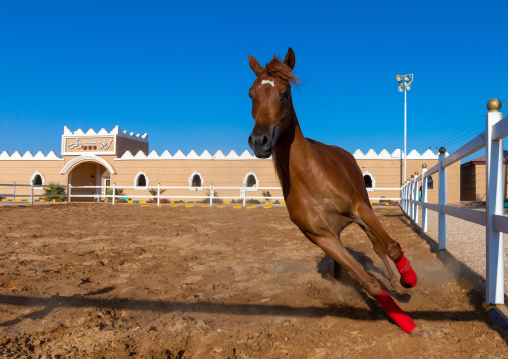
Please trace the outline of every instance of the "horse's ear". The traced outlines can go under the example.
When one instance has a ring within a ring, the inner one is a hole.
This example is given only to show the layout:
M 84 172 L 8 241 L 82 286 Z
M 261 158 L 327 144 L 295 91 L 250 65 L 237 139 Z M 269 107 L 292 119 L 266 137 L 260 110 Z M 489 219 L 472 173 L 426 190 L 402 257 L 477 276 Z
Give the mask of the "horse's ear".
M 260 76 L 259 75 L 264 69 L 254 57 L 250 55 L 248 55 L 249 61 L 249 65 L 250 67 L 256 75 L 256 76 Z
M 284 63 L 288 66 L 293 70 L 295 65 L 295 54 L 291 47 L 289 47 L 285 58 Z

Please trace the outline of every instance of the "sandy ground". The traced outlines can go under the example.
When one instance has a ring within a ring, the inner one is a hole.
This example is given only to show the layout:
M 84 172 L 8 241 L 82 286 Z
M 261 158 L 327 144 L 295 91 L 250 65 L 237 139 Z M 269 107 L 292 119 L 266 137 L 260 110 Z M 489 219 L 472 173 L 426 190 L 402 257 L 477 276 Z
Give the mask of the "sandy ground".
M 432 333 L 434 338 L 413 338 L 399 329 L 351 276 L 343 272 L 341 282 L 331 279 L 332 262 L 290 222 L 285 208 L 260 209 L 143 207 L 132 205 L 73 204 L 0 209 L 0 357 L 93 358 L 299 358 L 497 358 L 508 357 L 507 334 L 490 323 L 479 294 L 464 289 L 463 275 L 475 277 L 473 271 L 449 254 L 435 253 L 430 239 L 422 239 L 413 229 L 398 207 L 377 208 L 376 212 L 385 227 L 402 246 L 420 278 L 419 285 L 410 291 L 398 287 L 392 290 L 381 262 L 374 253 L 366 235 L 356 226 L 347 227 L 342 236 L 344 244 L 371 274 L 376 277 L 420 327 Z
M 485 293 L 486 284 L 486 227 L 451 216 L 446 216 L 447 220 L 447 251 L 456 258 L 459 262 L 464 263 L 476 274 L 470 278 L 474 286 Z M 434 211 L 428 210 L 428 232 L 426 233 L 436 244 L 439 240 L 439 236 L 438 213 Z M 508 241 L 505 234 L 504 247 L 504 262 L 508 264 Z M 504 276 L 505 278 L 505 297 L 508 296 L 508 267 L 505 266 Z M 421 229 L 422 223 L 422 211 L 419 207 L 419 222 L 415 225 Z M 464 208 L 486 211 L 484 207 L 477 208 L 469 206 Z M 508 215 L 508 211 L 505 209 L 505 215 Z M 507 299 L 504 303 L 508 303 Z

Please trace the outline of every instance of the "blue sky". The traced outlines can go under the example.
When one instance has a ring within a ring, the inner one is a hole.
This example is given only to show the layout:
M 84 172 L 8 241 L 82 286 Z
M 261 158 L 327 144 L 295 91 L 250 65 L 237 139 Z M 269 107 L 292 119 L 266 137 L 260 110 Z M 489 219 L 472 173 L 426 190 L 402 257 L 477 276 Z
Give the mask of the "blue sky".
M 390 152 L 403 147 L 403 115 L 404 95 L 397 91 L 396 74 L 414 73 L 413 88 L 408 93 L 408 148 L 422 152 L 431 147 L 444 145 L 450 152 L 483 130 L 487 101 L 494 96 L 508 102 L 508 31 L 506 25 L 508 1 L 472 2 L 456 1 L 332 1 L 181 2 L 151 1 L 88 1 L 84 2 L 0 1 L 0 151 L 60 152 L 60 143 L 64 125 L 72 130 L 111 129 L 117 125 L 128 132 L 149 133 L 150 150 L 168 151 L 244 151 L 253 125 L 248 90 L 255 78 L 248 65 L 247 54 L 254 55 L 263 66 L 275 54 L 283 57 L 290 45 L 296 53 L 295 73 L 304 80 L 300 88 L 293 91 L 294 106 L 305 135 L 322 142 L 339 146 L 353 152 L 386 149 Z

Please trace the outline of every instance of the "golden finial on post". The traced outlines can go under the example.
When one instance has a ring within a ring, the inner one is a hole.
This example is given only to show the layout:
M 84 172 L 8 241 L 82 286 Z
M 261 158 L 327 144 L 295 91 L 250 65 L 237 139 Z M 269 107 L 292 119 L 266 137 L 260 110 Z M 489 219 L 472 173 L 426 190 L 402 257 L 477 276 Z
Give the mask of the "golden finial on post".
M 425 168 L 423 169 L 427 168 L 427 164 L 425 163 L 423 163 L 422 166 L 422 168 Z
M 445 154 L 446 152 L 446 151 L 445 147 L 440 147 L 439 150 L 440 155 L 441 154 Z
M 496 98 L 491 98 L 487 103 L 487 108 L 489 111 L 490 112 L 499 112 L 502 106 L 501 102 L 500 100 Z
M 418 175 L 418 171 L 415 171 L 415 175 L 417 176 Z

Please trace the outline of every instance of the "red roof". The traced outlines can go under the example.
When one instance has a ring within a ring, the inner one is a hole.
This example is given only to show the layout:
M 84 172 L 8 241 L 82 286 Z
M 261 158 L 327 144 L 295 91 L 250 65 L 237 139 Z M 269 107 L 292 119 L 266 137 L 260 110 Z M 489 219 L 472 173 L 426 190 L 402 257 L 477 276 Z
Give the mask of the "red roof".
M 466 165 L 473 164 L 480 164 L 485 165 L 486 163 L 486 155 L 484 155 L 469 161 L 461 165 L 461 167 Z M 508 151 L 504 151 L 504 159 L 503 163 L 506 164 L 508 163 Z

